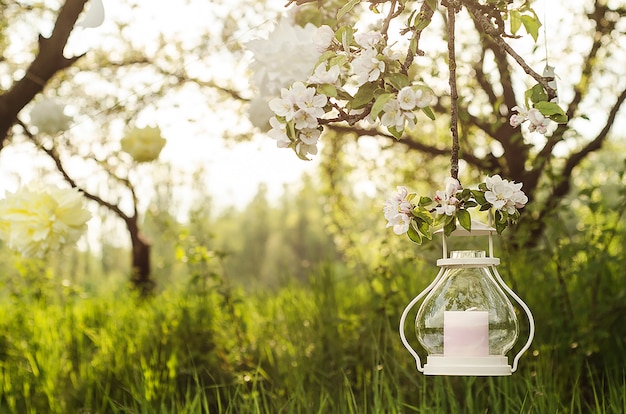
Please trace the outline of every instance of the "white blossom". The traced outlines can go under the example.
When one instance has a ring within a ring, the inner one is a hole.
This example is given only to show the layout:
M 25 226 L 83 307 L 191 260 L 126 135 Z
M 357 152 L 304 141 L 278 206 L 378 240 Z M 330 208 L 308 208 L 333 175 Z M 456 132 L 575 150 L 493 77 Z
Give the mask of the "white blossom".
M 269 137 L 277 141 L 277 147 L 281 148 L 285 148 L 290 147 L 291 141 L 287 135 L 286 124 L 281 122 L 274 116 L 269 119 L 269 123 L 271 128 L 268 133 Z
M 385 62 L 379 59 L 376 49 L 366 49 L 352 61 L 352 70 L 356 76 L 357 80 L 359 86 L 367 82 L 371 82 L 377 80 L 385 69 Z
M 416 96 L 415 92 L 411 86 L 406 86 L 399 91 L 397 99 L 399 103 L 400 109 L 407 111 L 411 111 L 415 108 L 416 102 Z
M 509 122 L 512 127 L 516 127 L 520 125 L 525 121 L 528 119 L 528 110 L 523 105 L 513 106 L 512 111 L 517 111 L 517 114 L 512 114 L 510 118 Z
M 383 37 L 380 32 L 370 31 L 371 32 L 357 33 L 354 35 L 354 39 L 358 45 L 365 49 L 374 49 L 383 42 Z
M 340 68 L 338 65 L 334 65 L 327 69 L 325 64 L 319 64 L 315 69 L 312 75 L 308 77 L 308 82 L 314 84 L 336 84 L 339 78 L 340 72 Z
M 382 125 L 388 128 L 392 127 L 399 131 L 403 131 L 406 125 L 412 129 L 415 125 L 415 114 L 411 111 L 406 111 L 402 110 L 400 102 L 396 99 L 392 98 L 384 104 L 382 109 L 383 113 L 381 120 Z
M 305 157 L 306 159 L 308 154 L 315 155 L 319 152 L 316 145 L 313 145 L 307 144 L 303 142 L 298 142 L 296 145 L 296 152 L 301 155 L 299 156 Z
M 0 203 L 0 236 L 7 244 L 11 248 L 19 252 L 25 257 L 43 258 L 49 251 L 56 250 L 76 242 L 85 231 L 87 221 L 91 218 L 91 214 L 85 209 L 83 196 L 76 189 L 66 189 L 35 184 L 30 184 L 13 193 L 9 193 Z
M 250 66 L 252 73 L 251 84 L 258 92 L 258 100 L 253 101 L 255 107 L 250 106 L 249 110 L 251 123 L 262 130 L 268 130 L 268 120 L 272 115 L 269 106 L 269 100 L 280 96 L 281 89 L 289 87 L 293 82 L 306 79 L 311 73 L 323 51 L 322 48 L 325 42 L 327 47 L 332 39 L 328 39 L 328 28 L 318 28 L 309 23 L 303 27 L 299 26 L 289 19 L 285 18 L 281 20 L 266 39 L 256 39 L 249 42 L 245 45 L 253 54 L 253 60 Z M 263 114 L 268 116 L 263 120 Z
M 281 88 L 287 87 L 296 81 L 306 79 L 313 69 L 321 53 L 316 46 L 316 38 L 319 29 L 310 23 L 302 27 L 287 19 L 282 19 L 266 39 L 255 39 L 246 44 L 247 49 L 253 52 L 254 57 L 250 67 L 253 72 L 252 83 L 259 91 L 262 96 L 276 97 L 280 94 Z
M 147 127 L 143 128 L 133 128 L 129 130 L 121 141 L 121 150 L 131 155 L 136 162 L 149 162 L 157 159 L 166 142 L 166 141 L 161 135 L 161 131 L 159 127 Z
M 499 174 L 486 178 L 485 183 L 488 191 L 485 192 L 485 199 L 498 210 L 505 210 L 510 214 L 514 214 L 517 208 L 521 208 L 527 203 L 528 199 L 526 195 L 521 191 L 522 183 L 517 183 L 501 178 Z
M 423 87 L 417 87 L 415 93 L 415 106 L 418 108 L 424 108 L 433 105 L 436 100 L 435 94 L 430 88 L 422 86 Z
M 269 106 L 268 98 L 259 96 L 254 98 L 249 102 L 248 109 L 248 117 L 251 123 L 262 131 L 265 132 L 269 131 L 270 127 L 269 120 L 274 114 L 274 113 Z
M 313 35 L 312 39 L 316 49 L 320 54 L 326 51 L 332 42 L 335 34 L 333 30 L 327 25 L 323 25 L 318 28 Z
M 435 201 L 439 204 L 435 208 L 437 214 L 452 216 L 456 211 L 460 202 L 460 200 L 454 196 L 462 189 L 460 183 L 452 177 L 447 177 L 444 183 L 445 187 L 445 191 L 438 190 L 436 192 Z
M 64 105 L 51 99 L 44 99 L 34 105 L 30 112 L 30 121 L 33 126 L 37 127 L 39 133 L 42 133 L 50 135 L 55 135 L 60 132 L 67 130 L 71 126 L 72 118 L 64 114 Z
M 317 128 L 306 128 L 299 131 L 298 139 L 305 144 L 310 145 L 316 145 L 321 135 L 321 131 Z
M 538 110 L 533 108 L 528 111 L 528 120 L 530 121 L 529 130 L 532 132 L 538 132 L 542 134 L 546 134 L 548 125 L 550 124 L 550 119 L 543 116 L 543 114 Z
M 383 209 L 384 215 L 388 222 L 386 227 L 393 227 L 394 234 L 402 234 L 407 232 L 409 228 L 412 216 L 412 210 L 414 207 L 411 202 L 407 200 L 408 194 L 408 190 L 403 186 L 398 186 L 396 192 L 392 193 L 391 197 L 384 202 Z

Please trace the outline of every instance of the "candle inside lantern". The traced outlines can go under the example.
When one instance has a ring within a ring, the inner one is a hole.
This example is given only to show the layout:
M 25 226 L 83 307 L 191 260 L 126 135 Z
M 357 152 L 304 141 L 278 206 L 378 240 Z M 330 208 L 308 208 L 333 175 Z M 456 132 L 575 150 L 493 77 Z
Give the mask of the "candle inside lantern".
M 483 356 L 489 356 L 489 311 L 444 311 L 444 356 L 454 357 Z

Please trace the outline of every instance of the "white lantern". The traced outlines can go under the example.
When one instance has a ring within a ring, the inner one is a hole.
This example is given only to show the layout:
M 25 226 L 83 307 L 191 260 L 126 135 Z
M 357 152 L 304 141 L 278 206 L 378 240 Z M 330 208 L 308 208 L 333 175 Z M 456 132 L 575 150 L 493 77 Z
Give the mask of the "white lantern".
M 450 236 L 488 236 L 488 255 L 483 251 L 476 250 L 452 251 L 448 258 L 447 238 L 441 230 L 443 244 L 443 258 L 437 261 L 440 270 L 433 282 L 409 303 L 402 314 L 400 321 L 400 335 L 404 345 L 415 359 L 418 371 L 428 375 L 507 376 L 516 371 L 519 359 L 530 346 L 534 336 L 534 320 L 530 309 L 503 281 L 496 268 L 501 259 L 493 257 L 493 233 L 497 230 L 480 222 L 472 221 L 471 232 L 459 227 Z M 417 313 L 415 324 L 418 341 L 427 353 L 426 363 L 422 366 L 420 356 L 411 346 L 405 337 L 405 323 L 410 310 L 424 298 Z M 518 322 L 514 307 L 509 297 L 513 298 L 525 313 L 529 323 L 528 339 L 510 364 L 507 355 L 518 339 Z

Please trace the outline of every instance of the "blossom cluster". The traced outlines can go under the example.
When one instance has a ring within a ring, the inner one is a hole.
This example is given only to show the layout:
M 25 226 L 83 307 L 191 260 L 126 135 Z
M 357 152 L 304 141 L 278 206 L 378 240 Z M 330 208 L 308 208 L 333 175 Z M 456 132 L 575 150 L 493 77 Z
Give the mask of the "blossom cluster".
M 76 190 L 53 187 L 45 187 L 32 184 L 20 189 L 14 193 L 8 193 L 6 197 L 0 201 L 0 237 L 11 248 L 20 253 L 25 257 L 43 258 L 50 251 L 59 249 L 65 246 L 74 244 L 85 231 L 87 221 L 91 218 L 91 214 L 85 209 L 83 196 Z
M 524 121 L 529 121 L 529 132 L 538 132 L 542 134 L 546 134 L 550 123 L 550 119 L 544 116 L 538 109 L 532 108 L 529 111 L 525 106 L 522 105 L 511 108 L 518 113 L 512 114 L 510 118 L 510 125 L 514 127 L 521 125 Z
M 443 190 L 436 191 L 434 199 L 427 197 L 418 197 L 416 193 L 410 193 L 405 187 L 401 186 L 386 200 L 383 206 L 383 212 L 387 222 L 387 227 L 392 227 L 395 234 L 407 234 L 411 240 L 421 244 L 424 237 L 430 239 L 432 235 L 432 227 L 443 225 L 444 233 L 448 235 L 456 228 L 457 223 L 467 230 L 471 230 L 471 215 L 467 209 L 477 207 L 481 210 L 495 209 L 495 222 L 496 230 L 500 233 L 510 224 L 516 222 L 520 215 L 519 209 L 523 208 L 529 200 L 522 190 L 522 184 L 504 179 L 499 175 L 488 177 L 475 190 L 463 189 L 458 180 L 451 177 L 446 178 Z
M 159 127 L 147 127 L 143 128 L 131 128 L 121 140 L 121 149 L 131 155 L 136 162 L 149 162 L 157 159 L 166 142 L 166 141 L 161 135 L 161 131 Z
M 296 25 L 289 18 L 283 18 L 266 39 L 255 39 L 246 44 L 247 49 L 253 53 L 254 58 L 250 66 L 252 72 L 251 83 L 258 95 L 249 104 L 249 118 L 253 125 L 264 131 L 269 129 L 268 121 L 274 115 L 269 106 L 269 101 L 280 95 L 281 89 L 290 87 L 294 82 L 307 79 L 319 58 L 330 43 L 333 33 L 328 26 L 317 27 L 310 23 L 303 26 Z
M 386 39 L 380 32 L 372 31 L 356 32 L 346 25 L 336 32 L 327 25 L 314 29 L 309 24 L 302 28 L 294 24 L 289 28 L 287 20 L 283 20 L 266 39 L 259 39 L 249 43 L 248 47 L 254 54 L 252 83 L 258 86 L 262 99 L 268 101 L 272 113 L 268 118 L 271 129 L 268 134 L 282 148 L 292 148 L 300 158 L 307 159 L 307 154 L 317 154 L 317 144 L 325 123 L 341 121 L 350 118 L 355 122 L 360 120 L 374 124 L 378 122 L 399 139 L 405 128 L 414 128 L 417 121 L 417 112 L 421 111 L 431 118 L 435 118 L 429 107 L 435 102 L 435 94 L 429 87 L 420 82 L 412 81 L 402 69 L 401 55 L 386 44 Z M 257 98 L 251 102 L 251 120 L 256 125 L 263 124 L 257 119 L 262 113 Z M 301 92 L 306 92 L 308 103 L 294 101 L 294 96 L 300 97 Z M 304 51 L 308 52 L 306 60 L 298 58 Z M 298 51 L 291 54 L 284 51 L 296 47 Z M 276 88 L 281 84 L 279 97 Z M 300 116 L 300 122 L 296 122 L 295 116 Z M 311 117 L 318 118 L 316 123 Z
M 321 134 L 321 129 L 318 119 L 324 116 L 328 99 L 326 95 L 317 93 L 314 87 L 307 87 L 301 82 L 295 82 L 290 89 L 282 88 L 281 97 L 272 99 L 269 104 L 276 115 L 270 119 L 271 130 L 267 134 L 276 140 L 279 147 L 293 147 L 300 158 L 306 158 L 308 154 L 317 154 L 317 141 Z

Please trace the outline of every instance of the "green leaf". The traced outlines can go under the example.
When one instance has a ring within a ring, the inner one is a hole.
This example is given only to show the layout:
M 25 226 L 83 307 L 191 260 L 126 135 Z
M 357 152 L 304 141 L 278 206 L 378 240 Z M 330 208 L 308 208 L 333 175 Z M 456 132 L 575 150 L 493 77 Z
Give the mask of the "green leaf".
M 422 237 L 419 232 L 415 229 L 413 225 L 410 225 L 408 230 L 407 233 L 408 238 L 417 244 L 420 245 L 422 244 Z
M 527 14 L 521 16 L 521 20 L 527 33 L 529 33 L 533 38 L 536 43 L 538 37 L 539 29 L 542 25 L 540 21 L 536 15 L 525 15 Z
M 433 200 L 429 197 L 422 196 L 419 201 L 418 206 L 422 207 L 425 206 L 429 205 L 433 203 Z
M 351 109 L 358 109 L 364 107 L 372 101 L 374 97 L 374 92 L 377 88 L 376 83 L 370 82 L 364 84 L 359 88 L 354 97 L 351 104 Z
M 427 107 L 422 108 L 422 112 L 429 118 L 432 120 L 435 120 L 435 115 L 430 107 L 427 106 Z
M 403 133 L 402 131 L 398 131 L 395 127 L 387 127 L 388 131 L 398 140 L 402 138 Z
M 331 50 L 327 50 L 329 51 L 324 52 L 317 61 L 315 68 L 320 64 L 321 64 L 332 58 L 336 58 L 336 52 Z
M 432 239 L 432 235 L 431 226 L 430 224 L 422 220 L 416 220 L 416 225 L 420 234 L 430 240 Z
M 414 209 L 413 214 L 416 218 L 430 226 L 433 222 L 432 216 L 429 212 L 424 210 Z
M 336 97 L 337 95 L 337 90 L 335 86 L 331 84 L 320 84 L 316 89 L 318 93 L 322 93 L 328 97 Z
M 568 118 L 563 109 L 557 104 L 554 102 L 541 101 L 543 102 L 537 102 L 534 106 L 534 108 L 540 111 L 543 115 L 548 117 L 554 121 L 560 123 L 567 123 Z
M 541 84 L 537 84 L 525 92 L 526 97 L 527 101 L 530 100 L 534 104 L 544 101 L 548 101 L 548 96 L 546 92 Z
M 522 22 L 521 19 L 521 15 L 518 10 L 511 10 L 509 14 L 510 18 L 510 26 L 511 34 L 515 35 L 521 26 Z
M 438 0 L 426 0 L 427 5 L 432 9 L 430 10 L 436 11 L 438 3 Z
M 390 83 L 398 90 L 400 90 L 406 86 L 408 86 L 410 82 L 407 76 L 401 73 L 392 73 L 386 76 L 385 77 L 385 81 L 386 80 Z
M 473 196 L 476 201 L 477 202 L 481 205 L 483 205 L 488 204 L 483 191 L 475 190 L 471 190 Z
M 352 43 L 354 34 L 354 29 L 350 26 L 341 26 L 335 33 L 335 37 L 343 46 L 344 50 L 348 50 L 351 43 Z
M 447 237 L 448 236 L 456 229 L 456 221 L 453 216 L 447 216 L 452 218 L 452 220 L 450 220 L 446 219 L 446 223 L 444 225 L 444 233 Z
M 394 97 L 394 94 L 389 93 L 385 93 L 378 96 L 375 101 L 372 107 L 370 115 L 374 120 L 382 110 L 383 106 L 392 98 Z
M 361 2 L 361 0 L 351 0 L 347 3 L 338 11 L 337 16 L 337 20 L 341 19 L 345 14 L 349 12 L 353 9 L 355 5 Z
M 458 220 L 460 225 L 464 228 L 469 231 L 471 231 L 471 216 L 469 212 L 464 209 L 460 209 L 456 212 L 456 216 Z

